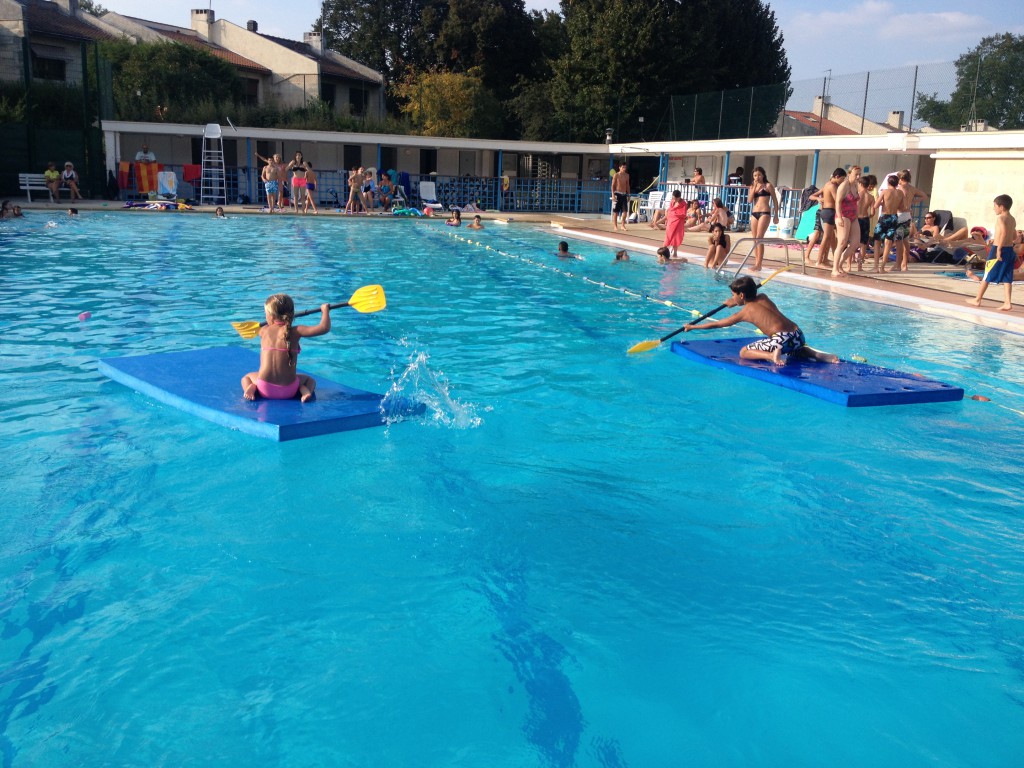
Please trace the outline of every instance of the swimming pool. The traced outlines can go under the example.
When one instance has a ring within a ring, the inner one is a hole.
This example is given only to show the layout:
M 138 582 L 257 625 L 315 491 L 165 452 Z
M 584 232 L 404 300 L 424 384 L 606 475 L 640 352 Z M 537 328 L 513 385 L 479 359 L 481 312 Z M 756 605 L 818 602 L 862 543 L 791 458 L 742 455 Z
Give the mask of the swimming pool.
M 0 230 L 4 469 L 1 751 L 8 765 L 230 765 L 473 766 L 1017 765 L 1024 748 L 1023 529 L 1019 510 L 1024 340 L 1016 336 L 774 282 L 768 291 L 818 348 L 928 375 L 991 397 L 992 401 L 851 410 L 682 360 L 667 350 L 627 357 L 627 347 L 683 325 L 686 314 L 582 280 L 588 278 L 706 310 L 722 302 L 727 290 L 698 268 L 613 262 L 611 248 L 575 242 L 587 261 L 556 264 L 551 232 L 491 226 L 462 243 L 436 223 L 247 216 L 220 222 L 201 216 L 110 213 L 45 226 L 42 213 Z M 243 343 L 228 322 L 259 318 L 266 294 L 286 289 L 302 308 L 346 298 L 360 285 L 380 282 L 388 290 L 388 310 L 372 315 L 334 313 L 334 331 L 303 346 L 303 368 L 371 391 L 394 388 L 430 404 L 427 417 L 384 427 L 277 445 L 221 428 L 153 402 L 97 374 L 98 358 Z

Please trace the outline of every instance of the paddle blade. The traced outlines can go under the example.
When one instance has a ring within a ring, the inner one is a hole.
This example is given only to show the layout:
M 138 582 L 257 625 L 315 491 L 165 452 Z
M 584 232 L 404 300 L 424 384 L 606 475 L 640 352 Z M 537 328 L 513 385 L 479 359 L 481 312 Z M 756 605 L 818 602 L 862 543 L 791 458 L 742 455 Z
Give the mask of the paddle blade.
M 382 310 L 386 307 L 386 299 L 383 287 L 380 285 L 368 285 L 359 289 L 353 294 L 348 303 L 353 308 L 362 313 L 370 313 Z
M 660 340 L 650 340 L 641 342 L 635 345 L 628 350 L 628 354 L 633 354 L 651 350 L 659 346 L 661 342 Z
M 232 325 L 241 337 L 245 339 L 250 339 L 257 336 L 260 328 L 260 323 L 256 321 L 244 321 L 240 322 L 232 322 Z

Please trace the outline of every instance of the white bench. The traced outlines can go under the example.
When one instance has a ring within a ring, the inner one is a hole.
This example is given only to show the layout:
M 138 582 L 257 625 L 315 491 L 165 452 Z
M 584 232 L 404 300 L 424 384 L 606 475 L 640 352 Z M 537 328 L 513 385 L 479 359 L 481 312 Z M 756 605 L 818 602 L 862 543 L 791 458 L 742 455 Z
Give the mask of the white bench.
M 54 202 L 52 193 L 46 184 L 44 174 L 40 173 L 18 173 L 20 190 L 26 191 L 28 202 L 32 202 L 31 191 L 43 191 L 48 193 L 50 198 L 50 202 Z

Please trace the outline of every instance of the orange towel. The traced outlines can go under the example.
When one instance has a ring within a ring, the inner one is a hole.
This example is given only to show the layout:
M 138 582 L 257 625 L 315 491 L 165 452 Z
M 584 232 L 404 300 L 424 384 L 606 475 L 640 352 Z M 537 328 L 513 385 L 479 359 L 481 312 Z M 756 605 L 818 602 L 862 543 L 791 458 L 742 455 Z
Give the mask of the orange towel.
M 131 168 L 131 163 L 128 161 L 121 161 L 118 165 L 118 184 L 121 189 L 127 189 L 129 186 L 129 180 Z
M 135 169 L 138 192 L 144 194 L 158 189 L 157 180 L 157 174 L 162 170 L 163 166 L 157 163 L 135 163 Z

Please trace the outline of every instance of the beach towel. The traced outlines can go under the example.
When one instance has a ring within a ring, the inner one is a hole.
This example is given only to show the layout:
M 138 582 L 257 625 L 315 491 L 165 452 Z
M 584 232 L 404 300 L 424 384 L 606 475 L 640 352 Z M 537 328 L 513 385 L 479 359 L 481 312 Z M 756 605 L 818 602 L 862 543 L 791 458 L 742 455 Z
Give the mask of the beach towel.
M 156 192 L 158 188 L 158 175 L 163 167 L 161 164 L 153 163 L 135 163 L 135 173 L 138 192 L 145 194 L 149 192 Z
M 201 178 L 202 170 L 202 166 L 199 164 L 183 164 L 182 177 L 183 181 L 190 184 Z
M 177 178 L 175 172 L 162 171 L 157 174 L 158 186 L 158 193 L 160 196 L 177 197 Z
M 819 207 L 819 204 L 815 204 L 801 215 L 799 224 L 794 236 L 795 239 L 803 241 L 808 239 L 814 230 L 815 217 Z
M 128 161 L 122 161 L 118 163 L 118 184 L 121 190 L 130 187 L 131 163 Z

